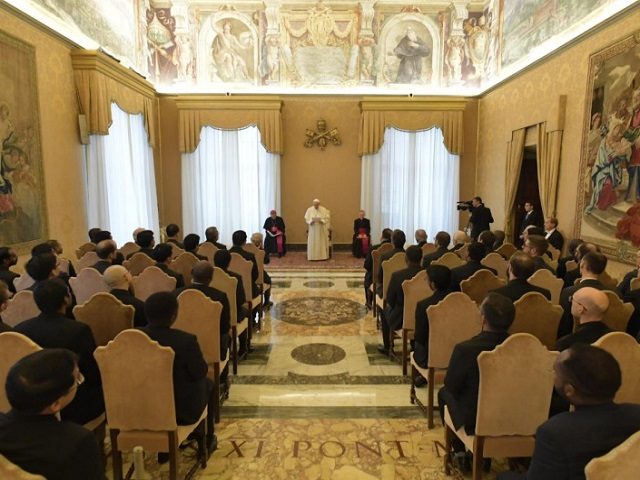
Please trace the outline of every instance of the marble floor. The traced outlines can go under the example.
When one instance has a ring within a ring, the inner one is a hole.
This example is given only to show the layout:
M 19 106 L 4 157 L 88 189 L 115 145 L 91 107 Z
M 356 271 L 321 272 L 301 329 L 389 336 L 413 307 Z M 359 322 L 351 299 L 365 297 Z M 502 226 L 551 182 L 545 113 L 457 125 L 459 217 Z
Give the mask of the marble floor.
M 297 271 L 272 273 L 274 307 L 265 315 L 262 331 L 253 336 L 255 351 L 239 367 L 238 375 L 233 376 L 230 396 L 222 408 L 222 421 L 215 426 L 219 444 L 204 470 L 198 470 L 194 479 L 321 479 L 325 480 L 396 479 L 436 479 L 453 478 L 444 475 L 438 443 L 443 441 L 443 430 L 436 418 L 436 428 L 429 430 L 422 412 L 409 401 L 409 378 L 402 376 L 401 366 L 378 353 L 376 347 L 380 340 L 373 316 L 364 308 L 363 271 L 343 271 L 325 272 Z M 167 465 L 159 467 L 149 458 L 147 464 L 153 478 L 168 478 Z M 194 452 L 186 448 L 182 453 L 181 474 L 187 471 Z M 426 389 L 418 389 L 418 396 L 426 402 Z M 484 478 L 495 478 L 493 473 Z

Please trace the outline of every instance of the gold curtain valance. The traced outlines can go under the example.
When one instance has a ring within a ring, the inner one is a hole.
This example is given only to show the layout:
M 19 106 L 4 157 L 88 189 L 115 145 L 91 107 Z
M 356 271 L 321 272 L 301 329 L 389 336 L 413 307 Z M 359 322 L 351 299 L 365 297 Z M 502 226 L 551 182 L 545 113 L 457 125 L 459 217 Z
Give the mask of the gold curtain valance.
M 359 155 L 367 155 L 376 153 L 382 146 L 384 139 L 384 132 L 387 127 L 395 127 L 402 130 L 416 131 L 437 127 L 443 131 L 445 145 L 450 153 L 463 154 L 464 135 L 463 116 L 466 100 L 462 98 L 415 98 L 379 97 L 371 100 L 364 100 L 360 103 L 362 115 L 359 137 Z
M 154 87 L 133 71 L 124 67 L 114 60 L 103 53 L 96 51 L 79 50 L 71 53 L 74 72 L 74 77 L 81 113 L 85 115 L 89 134 L 107 135 L 112 121 L 111 114 L 111 103 L 115 102 L 121 109 L 131 114 L 143 114 L 150 146 L 155 147 L 157 116 L 157 102 Z
M 200 141 L 200 135 L 202 127 L 207 126 L 223 129 L 236 129 L 256 125 L 261 133 L 261 141 L 268 152 L 280 154 L 284 153 L 281 111 L 282 101 L 273 97 L 238 97 L 216 96 L 188 96 L 175 99 L 179 114 L 179 148 L 182 153 L 191 153 L 196 149 Z

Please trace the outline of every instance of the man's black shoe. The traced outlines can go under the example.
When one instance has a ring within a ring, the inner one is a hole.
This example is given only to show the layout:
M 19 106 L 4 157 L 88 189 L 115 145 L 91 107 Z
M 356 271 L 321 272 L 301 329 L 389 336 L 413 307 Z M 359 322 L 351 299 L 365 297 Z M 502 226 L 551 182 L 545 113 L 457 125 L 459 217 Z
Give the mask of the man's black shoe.
M 389 350 L 383 345 L 378 345 L 377 348 L 378 352 L 386 356 L 390 355 L 389 354 Z
M 414 385 L 416 388 L 420 388 L 425 386 L 429 383 L 428 382 L 423 376 L 418 374 L 414 379 Z
M 169 458 L 169 453 L 165 452 L 159 452 L 157 455 L 157 460 L 159 464 L 164 464 L 168 462 L 169 462 L 170 456 Z

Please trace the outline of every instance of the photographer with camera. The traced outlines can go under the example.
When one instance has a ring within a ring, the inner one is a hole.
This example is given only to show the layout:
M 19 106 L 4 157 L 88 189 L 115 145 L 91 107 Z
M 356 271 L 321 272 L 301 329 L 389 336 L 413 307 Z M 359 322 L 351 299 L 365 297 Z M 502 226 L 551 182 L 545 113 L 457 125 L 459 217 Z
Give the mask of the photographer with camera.
M 484 206 L 481 197 L 476 196 L 470 201 L 462 201 L 458 202 L 457 209 L 463 211 L 469 211 L 471 214 L 469 221 L 471 225 L 471 231 L 470 235 L 473 240 L 476 241 L 482 231 L 490 230 L 490 224 L 494 222 L 490 209 Z

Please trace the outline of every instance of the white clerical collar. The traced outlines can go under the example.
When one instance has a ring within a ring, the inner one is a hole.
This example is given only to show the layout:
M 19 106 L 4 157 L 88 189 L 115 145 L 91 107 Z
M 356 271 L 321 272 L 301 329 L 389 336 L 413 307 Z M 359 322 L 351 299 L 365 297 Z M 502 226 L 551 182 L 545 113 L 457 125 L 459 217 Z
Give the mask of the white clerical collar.
M 546 232 L 546 234 L 545 238 L 547 238 L 556 230 L 555 228 L 551 230 Z

